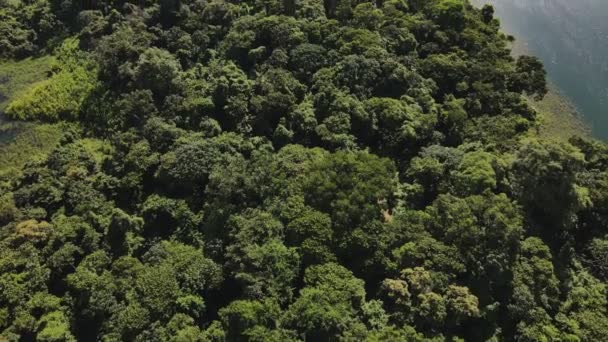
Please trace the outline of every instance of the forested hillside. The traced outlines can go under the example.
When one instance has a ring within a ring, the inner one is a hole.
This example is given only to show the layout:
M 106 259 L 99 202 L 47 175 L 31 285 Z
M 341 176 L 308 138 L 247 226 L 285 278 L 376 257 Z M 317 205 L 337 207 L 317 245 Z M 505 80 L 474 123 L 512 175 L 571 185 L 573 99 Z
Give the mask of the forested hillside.
M 21 341 L 608 341 L 608 146 L 579 136 L 562 143 L 539 137 L 537 114 L 524 98 L 542 98 L 547 92 L 543 63 L 531 56 L 513 57 L 491 7 L 474 8 L 465 0 L 391 0 L 368 2 L 345 0 L 170 0 L 152 1 L 0 0 L 0 57 L 13 64 L 45 56 L 53 62 L 45 77 L 12 94 L 4 112 L 13 120 L 42 122 L 62 131 L 58 141 L 49 138 L 37 151 L 23 151 L 9 172 L 0 169 L 0 340 Z

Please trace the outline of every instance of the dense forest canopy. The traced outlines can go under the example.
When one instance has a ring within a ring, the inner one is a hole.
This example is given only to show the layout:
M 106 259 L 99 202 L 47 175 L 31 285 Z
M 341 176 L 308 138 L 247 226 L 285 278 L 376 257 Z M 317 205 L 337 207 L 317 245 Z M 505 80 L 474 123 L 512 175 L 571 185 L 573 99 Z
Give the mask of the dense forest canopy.
M 547 91 L 543 66 L 535 56 L 510 57 L 510 38 L 502 34 L 492 7 L 474 8 L 465 0 L 393 0 L 365 2 L 350 0 L 168 0 L 152 1 L 0 0 L 0 56 L 9 61 L 50 54 L 54 62 L 47 77 L 21 92 L 7 105 L 6 114 L 11 119 L 61 123 L 62 136 L 46 157 L 0 176 L 0 340 L 34 341 L 607 341 L 608 333 L 608 147 L 596 141 L 574 137 L 567 143 L 537 138 L 538 119 L 524 96 L 542 98 Z

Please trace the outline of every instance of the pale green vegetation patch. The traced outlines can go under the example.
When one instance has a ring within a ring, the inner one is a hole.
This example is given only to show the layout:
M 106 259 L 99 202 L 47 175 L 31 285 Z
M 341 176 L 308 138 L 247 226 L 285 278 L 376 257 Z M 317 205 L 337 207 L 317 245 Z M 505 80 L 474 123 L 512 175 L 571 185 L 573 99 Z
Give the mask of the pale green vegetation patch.
M 530 100 L 531 105 L 539 114 L 539 125 L 538 132 L 539 136 L 545 139 L 560 141 L 566 141 L 573 136 L 581 136 L 590 137 L 591 133 L 590 129 L 582 119 L 581 115 L 569 100 L 555 89 L 551 88 L 547 95 L 540 101 Z
M 90 74 L 83 68 L 79 67 L 72 71 L 62 71 L 54 75 L 50 78 L 34 84 L 23 94 L 10 103 L 5 112 L 10 118 L 24 120 L 36 120 L 55 121 L 59 119 L 74 119 L 77 115 L 82 104 L 91 90 L 95 87 Z
M 19 122 L 5 122 L 2 114 L 11 101 L 16 98 L 34 84 L 45 81 L 51 71 L 55 58 L 50 55 L 38 58 L 29 58 L 19 61 L 8 60 L 0 62 L 0 192 L 3 188 L 2 184 L 4 180 L 21 172 L 22 168 L 26 162 L 43 159 L 59 142 L 61 129 L 56 125 L 41 125 Z
M 29 58 L 19 61 L 6 61 L 0 62 L 0 114 L 7 107 L 13 98 L 19 95 L 19 93 L 26 90 L 34 84 L 46 80 L 51 70 L 53 62 L 55 58 L 51 56 L 45 56 L 38 58 Z
M 56 121 L 60 119 L 76 119 L 82 105 L 95 86 L 96 72 L 94 66 L 90 65 L 89 61 L 86 56 L 78 50 L 78 40 L 72 38 L 65 40 L 55 53 L 57 60 L 52 66 L 54 74 L 49 78 L 32 84 L 13 98 L 6 108 L 6 114 L 9 118 L 23 120 L 33 120 Z
M 98 166 L 100 166 L 106 156 L 110 155 L 112 150 L 110 145 L 105 141 L 99 139 L 91 138 L 85 138 L 78 141 L 78 142 L 84 149 L 87 153 L 91 155 Z
M 38 125 L 32 124 L 25 124 L 18 127 L 9 124 L 5 124 L 0 127 L 0 136 L 13 136 L 10 141 L 4 141 L 0 146 L 0 183 L 6 176 L 18 174 L 23 166 L 27 163 L 41 160 L 57 146 L 60 140 L 64 124 L 42 124 Z

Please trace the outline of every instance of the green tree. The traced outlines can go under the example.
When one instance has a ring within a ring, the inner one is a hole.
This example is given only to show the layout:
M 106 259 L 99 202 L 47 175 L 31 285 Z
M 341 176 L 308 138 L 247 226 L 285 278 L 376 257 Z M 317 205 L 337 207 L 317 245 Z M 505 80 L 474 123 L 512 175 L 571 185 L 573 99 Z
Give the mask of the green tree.
M 257 301 L 236 300 L 219 312 L 221 320 L 226 332 L 226 339 L 229 341 L 235 341 L 245 339 L 248 334 L 257 332 L 253 331 L 256 327 L 264 327 L 268 329 L 272 329 L 277 327 L 279 316 L 280 318 L 280 307 L 273 300 Z
M 562 144 L 531 141 L 522 146 L 512 167 L 513 178 L 512 185 L 514 194 L 524 206 L 529 216 L 537 222 L 544 224 L 542 228 L 558 230 L 559 234 L 553 232 L 545 231 L 546 234 L 559 238 L 564 238 L 567 231 L 573 227 L 573 214 L 578 210 L 588 204 L 587 190 L 577 185 L 576 180 L 577 173 L 583 169 L 584 157 L 581 152 L 570 144 Z
M 304 278 L 305 286 L 301 291 L 299 296 L 286 312 L 283 318 L 284 325 L 294 329 L 299 333 L 309 338 L 321 341 L 333 340 L 349 325 L 350 325 L 365 298 L 364 282 L 356 278 L 345 268 L 337 264 L 330 263 L 311 267 L 306 270 Z
M 554 272 L 551 251 L 539 238 L 531 237 L 522 242 L 520 255 L 513 271 L 513 290 L 512 301 L 509 305 L 510 315 L 517 324 L 517 337 L 526 340 L 533 340 L 539 338 L 556 338 L 561 333 L 553 324 L 551 316 L 556 312 L 559 292 L 559 284 Z
M 172 54 L 165 50 L 154 48 L 149 48 L 142 52 L 133 68 L 133 79 L 138 88 L 151 90 L 157 99 L 162 99 L 172 92 L 176 88 L 179 74 L 181 70 L 181 66 Z

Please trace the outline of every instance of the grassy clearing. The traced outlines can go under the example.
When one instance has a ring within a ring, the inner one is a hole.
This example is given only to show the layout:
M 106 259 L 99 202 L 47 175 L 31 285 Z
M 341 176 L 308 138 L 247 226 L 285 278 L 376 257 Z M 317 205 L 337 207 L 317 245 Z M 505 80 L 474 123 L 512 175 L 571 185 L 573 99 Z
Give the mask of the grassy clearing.
M 30 58 L 20 61 L 4 61 L 0 62 L 0 112 L 1 114 L 11 101 L 20 93 L 27 90 L 33 84 L 47 79 L 52 67 L 55 58 L 51 56 L 45 56 L 38 58 Z
M 50 122 L 55 122 L 65 119 L 72 121 L 76 119 L 83 103 L 96 85 L 96 68 L 86 54 L 80 51 L 78 47 L 79 41 L 73 37 L 65 40 L 54 52 L 57 63 L 53 63 L 53 75 L 43 80 L 34 83 L 16 95 L 4 110 L 7 117 L 20 120 L 40 120 Z
M 36 58 L 30 58 L 20 61 L 0 61 L 0 183 L 9 175 L 19 173 L 27 162 L 39 160 L 45 157 L 59 142 L 62 130 L 60 125 L 41 124 L 12 121 L 6 121 L 3 112 L 11 102 L 29 89 L 32 85 L 43 81 L 47 79 L 55 59 L 51 56 Z
M 37 124 L 27 123 L 14 128 L 9 125 L 3 125 L 0 129 L 0 135 L 6 134 L 13 138 L 0 145 L 0 180 L 6 176 L 18 174 L 26 163 L 40 160 L 44 158 L 58 145 L 61 138 L 63 129 L 61 124 Z M 5 133 L 12 130 L 18 130 L 15 132 Z
M 550 140 L 565 141 L 574 135 L 591 137 L 591 133 L 590 129 L 584 122 L 580 114 L 572 103 L 566 97 L 562 95 L 552 86 L 549 92 L 542 101 L 535 101 L 530 99 L 530 103 L 539 114 L 539 119 L 540 123 L 537 132 L 540 137 Z

